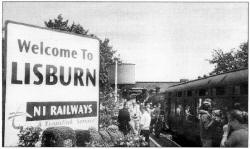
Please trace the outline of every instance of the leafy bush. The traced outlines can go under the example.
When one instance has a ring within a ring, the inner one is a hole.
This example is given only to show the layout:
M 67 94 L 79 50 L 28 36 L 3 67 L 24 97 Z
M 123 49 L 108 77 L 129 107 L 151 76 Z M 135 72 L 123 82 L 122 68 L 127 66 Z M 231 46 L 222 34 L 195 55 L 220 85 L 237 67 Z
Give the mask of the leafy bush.
M 145 141 L 145 137 L 138 135 L 132 134 L 134 133 L 130 133 L 127 135 L 122 139 L 120 139 L 116 142 L 115 147 L 145 147 L 149 144 Z
M 99 131 L 99 133 L 101 136 L 103 140 L 106 144 L 106 146 L 114 146 L 114 143 L 113 143 L 111 138 L 108 132 L 107 131 L 106 127 L 105 129 Z
M 124 138 L 123 133 L 118 130 L 118 126 L 114 125 L 110 125 L 107 129 L 107 131 L 109 134 L 114 144 L 116 144 L 116 143 L 119 139 L 123 139 Z
M 117 103 L 115 100 L 114 92 L 110 92 L 109 94 L 100 96 L 100 112 L 99 110 L 100 118 L 100 128 L 108 127 L 108 126 L 112 125 L 116 125 L 117 123 L 117 118 L 119 110 L 120 100 L 120 98 Z
M 72 128 L 68 127 L 60 126 L 62 127 L 50 127 L 46 129 L 45 130 L 42 135 L 42 147 L 56 147 L 75 146 L 76 142 L 76 137 L 75 132 Z
M 25 127 L 27 128 L 20 127 L 20 130 L 18 134 L 19 140 L 18 146 L 23 147 L 35 147 L 35 144 L 38 142 L 40 134 L 41 134 L 42 129 L 39 127 L 34 127 L 30 126 L 32 127 Z
M 88 144 L 91 140 L 90 132 L 87 130 L 83 130 L 77 129 L 79 130 L 75 130 L 76 138 L 76 146 L 79 147 L 85 147 L 87 146 L 87 142 Z
M 91 140 L 90 145 L 90 147 L 103 147 L 107 145 L 105 143 L 98 131 L 94 128 L 89 128 L 90 136 Z

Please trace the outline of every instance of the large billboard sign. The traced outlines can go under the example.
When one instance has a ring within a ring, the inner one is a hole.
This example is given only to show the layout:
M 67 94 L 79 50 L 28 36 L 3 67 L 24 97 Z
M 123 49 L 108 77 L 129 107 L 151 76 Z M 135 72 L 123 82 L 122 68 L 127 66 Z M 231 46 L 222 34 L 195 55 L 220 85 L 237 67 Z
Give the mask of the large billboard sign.
M 6 83 L 3 85 L 5 93 L 4 102 L 5 115 L 4 132 L 4 146 L 15 146 L 18 140 L 18 131 L 14 126 L 39 126 L 44 129 L 48 127 L 61 126 L 68 126 L 74 129 L 87 129 L 93 127 L 98 128 L 99 91 L 99 40 L 94 38 L 85 37 L 62 32 L 53 31 L 48 29 L 12 22 L 6 23 L 6 55 L 4 55 L 5 63 L 4 70 L 5 68 Z

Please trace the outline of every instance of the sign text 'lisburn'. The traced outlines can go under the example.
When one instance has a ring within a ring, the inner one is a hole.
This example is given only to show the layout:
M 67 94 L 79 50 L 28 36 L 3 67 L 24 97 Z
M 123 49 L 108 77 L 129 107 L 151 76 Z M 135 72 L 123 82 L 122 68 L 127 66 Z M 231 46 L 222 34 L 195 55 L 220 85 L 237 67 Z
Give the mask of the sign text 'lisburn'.
M 27 84 L 42 85 L 40 84 L 51 85 L 60 84 L 65 86 L 69 85 L 80 86 L 90 86 L 88 85 L 96 86 L 96 69 L 91 70 L 87 68 L 74 67 L 56 66 L 52 64 L 32 64 L 29 62 L 25 62 L 25 64 L 20 64 L 17 62 L 13 61 L 11 65 L 12 69 L 11 74 L 11 84 Z M 70 58 L 72 59 L 81 58 L 85 61 L 91 61 L 95 58 L 91 52 L 85 49 L 80 49 L 81 53 L 78 53 L 77 50 L 70 50 L 70 49 L 54 47 L 49 45 L 45 45 L 42 41 L 38 44 L 29 41 L 18 39 L 16 43 L 17 43 L 19 48 L 18 51 L 22 53 L 31 53 L 37 55 L 43 55 L 50 56 L 58 58 L 65 58 L 65 62 L 67 62 L 67 59 Z M 24 78 L 18 78 L 17 74 L 19 69 L 24 69 Z M 36 76 L 37 80 L 31 80 L 31 75 Z

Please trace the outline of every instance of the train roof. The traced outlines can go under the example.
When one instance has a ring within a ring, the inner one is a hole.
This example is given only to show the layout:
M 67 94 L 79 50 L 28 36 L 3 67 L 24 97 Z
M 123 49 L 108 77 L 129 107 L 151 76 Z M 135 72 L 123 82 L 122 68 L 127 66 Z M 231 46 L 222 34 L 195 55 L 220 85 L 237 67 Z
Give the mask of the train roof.
M 244 69 L 237 70 L 217 75 L 213 75 L 208 77 L 194 80 L 171 86 L 165 91 L 168 91 L 181 90 L 185 89 L 204 88 L 215 86 L 220 86 L 233 84 L 238 83 L 248 83 L 248 68 L 244 68 Z

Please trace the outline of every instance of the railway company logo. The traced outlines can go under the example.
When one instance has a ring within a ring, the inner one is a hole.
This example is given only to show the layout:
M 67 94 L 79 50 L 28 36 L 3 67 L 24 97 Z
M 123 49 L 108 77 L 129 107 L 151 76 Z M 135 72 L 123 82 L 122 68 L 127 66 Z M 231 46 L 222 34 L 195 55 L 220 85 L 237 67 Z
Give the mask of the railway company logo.
M 73 117 L 75 118 L 80 117 L 93 117 L 97 116 L 97 102 L 28 102 L 27 105 L 27 113 L 32 116 L 25 119 L 28 121 L 42 120 L 59 119 L 65 119 Z

